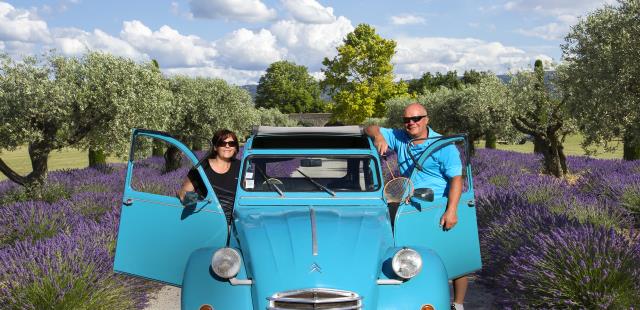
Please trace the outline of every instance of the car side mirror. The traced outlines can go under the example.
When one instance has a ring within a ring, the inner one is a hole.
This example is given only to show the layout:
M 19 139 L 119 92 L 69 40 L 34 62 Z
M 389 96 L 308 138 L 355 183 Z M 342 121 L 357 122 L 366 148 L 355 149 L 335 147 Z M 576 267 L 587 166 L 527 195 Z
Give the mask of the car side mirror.
M 424 201 L 430 202 L 434 201 L 434 193 L 432 189 L 430 188 L 418 188 L 414 190 L 413 197 L 417 198 Z
M 196 204 L 200 197 L 198 193 L 193 191 L 188 191 L 190 192 L 186 192 L 184 197 L 182 201 L 182 204 L 186 207 L 195 207 Z

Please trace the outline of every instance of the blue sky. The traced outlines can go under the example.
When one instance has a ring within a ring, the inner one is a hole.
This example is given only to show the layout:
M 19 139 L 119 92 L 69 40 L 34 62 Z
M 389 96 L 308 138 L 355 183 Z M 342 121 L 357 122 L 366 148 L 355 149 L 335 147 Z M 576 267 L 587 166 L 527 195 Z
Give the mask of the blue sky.
M 335 0 L 131 0 L 127 1 L 71 0 L 49 0 L 39 1 L 24 0 L 20 1 L 0 1 L 0 50 L 17 58 L 51 49 L 66 55 L 79 55 L 88 50 L 99 50 L 144 61 L 152 58 L 158 60 L 162 69 L 167 75 L 180 74 L 218 77 L 238 85 L 255 84 L 271 62 L 284 59 L 306 66 L 314 76 L 321 78 L 322 58 L 335 56 L 335 49 L 357 24 L 366 23 L 374 26 L 379 34 L 398 43 L 393 61 L 397 78 L 416 78 L 427 72 L 457 70 L 459 74 L 468 69 L 489 70 L 498 73 L 530 68 L 537 57 L 550 64 L 561 61 L 560 44 L 570 28 L 580 17 L 612 0 L 492 0 L 488 1 L 450 0 L 343 1 Z

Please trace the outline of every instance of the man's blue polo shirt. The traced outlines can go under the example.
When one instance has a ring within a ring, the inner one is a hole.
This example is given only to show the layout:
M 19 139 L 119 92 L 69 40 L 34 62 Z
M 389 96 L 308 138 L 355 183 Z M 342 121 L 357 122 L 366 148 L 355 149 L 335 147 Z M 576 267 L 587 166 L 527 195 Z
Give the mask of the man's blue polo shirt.
M 455 145 L 449 145 L 431 154 L 421 165 L 425 170 L 415 172 L 412 179 L 415 188 L 431 188 L 434 192 L 435 197 L 447 196 L 448 192 L 448 180 L 455 176 L 462 175 L 462 165 L 459 153 Z M 405 130 L 401 129 L 380 128 L 380 131 L 390 148 L 396 152 L 398 159 L 399 172 L 405 177 L 409 177 L 416 166 L 407 152 L 407 145 L 411 138 Z M 442 136 L 428 127 L 429 132 L 428 139 L 421 144 L 411 145 L 410 149 L 417 161 L 427 147 L 437 139 L 431 139 Z

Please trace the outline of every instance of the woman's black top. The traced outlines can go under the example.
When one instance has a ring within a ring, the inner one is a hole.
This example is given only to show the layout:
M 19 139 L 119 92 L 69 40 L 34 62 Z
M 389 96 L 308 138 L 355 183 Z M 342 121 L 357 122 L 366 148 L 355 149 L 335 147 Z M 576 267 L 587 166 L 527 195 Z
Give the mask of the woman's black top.
M 235 159 L 231 161 L 231 165 L 229 169 L 226 173 L 220 174 L 214 171 L 206 160 L 202 167 L 221 205 L 228 223 L 230 225 L 232 220 L 232 216 L 240 167 L 240 161 Z M 196 169 L 191 169 L 188 174 L 188 177 L 198 194 L 204 197 L 206 196 L 207 192 L 206 188 L 202 182 L 199 174 L 198 174 Z

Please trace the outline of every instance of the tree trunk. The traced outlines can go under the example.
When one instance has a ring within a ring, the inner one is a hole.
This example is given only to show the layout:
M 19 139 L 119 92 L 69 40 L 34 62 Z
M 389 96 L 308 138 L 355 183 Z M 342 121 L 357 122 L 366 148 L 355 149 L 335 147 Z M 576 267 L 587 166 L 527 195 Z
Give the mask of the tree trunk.
M 488 131 L 485 135 L 485 148 L 490 149 L 496 149 L 496 146 L 497 138 L 494 132 L 492 131 Z
M 179 169 L 181 165 L 182 154 L 178 148 L 174 146 L 169 146 L 164 154 L 165 164 L 164 173 L 170 172 Z
M 90 147 L 88 155 L 89 163 L 89 167 L 90 167 L 97 168 L 95 167 L 106 165 L 106 154 L 101 150 L 95 150 L 91 148 Z
M 192 144 L 192 151 L 201 151 L 202 149 L 202 145 L 200 140 L 194 139 L 194 142 Z
M 545 150 L 547 147 L 544 138 L 536 136 L 534 136 L 534 142 L 533 140 L 534 146 L 534 153 L 539 154 L 544 154 Z
M 153 143 L 152 152 L 152 156 L 156 157 L 159 156 L 163 156 L 165 151 L 164 149 L 164 145 L 161 141 L 157 140 L 154 140 Z
M 640 138 L 636 138 L 631 132 L 626 132 L 623 138 L 623 160 L 640 160 Z
M 474 156 L 475 154 L 475 143 L 476 139 L 474 137 L 470 136 L 468 136 L 469 152 L 469 156 Z
M 52 149 L 52 148 L 48 141 L 40 141 L 38 142 L 30 143 L 28 149 L 29 154 L 32 167 L 32 172 L 25 176 L 20 175 L 12 169 L 0 158 L 0 171 L 12 181 L 18 184 L 26 187 L 39 186 L 43 184 L 48 170 L 48 157 Z
M 542 151 L 543 155 L 544 167 L 545 173 L 550 174 L 556 177 L 560 177 L 564 176 L 567 172 L 566 162 L 566 158 L 563 151 L 563 147 L 560 141 L 556 135 L 556 133 L 549 132 L 547 135 L 548 138 L 545 149 Z

